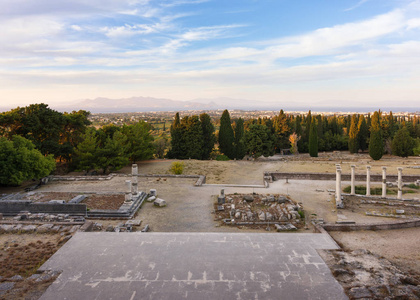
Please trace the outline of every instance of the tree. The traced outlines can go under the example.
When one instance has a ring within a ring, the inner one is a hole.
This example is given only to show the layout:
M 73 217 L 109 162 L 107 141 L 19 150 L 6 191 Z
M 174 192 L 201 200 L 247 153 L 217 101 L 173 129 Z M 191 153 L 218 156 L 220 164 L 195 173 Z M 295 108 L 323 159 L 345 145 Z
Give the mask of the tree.
M 201 159 L 203 154 L 203 143 L 204 145 L 203 136 L 203 131 L 200 120 L 198 116 L 195 115 L 190 117 L 186 116 L 181 121 L 182 143 L 185 150 L 179 158 L 184 159 L 190 158 L 195 159 Z
M 160 134 L 158 138 L 154 140 L 154 143 L 153 143 L 155 150 L 154 154 L 155 154 L 157 158 L 164 158 L 165 151 L 167 148 L 169 144 L 168 138 L 166 134 L 163 132 L 164 133 Z
M 371 119 L 370 135 L 369 148 L 369 154 L 373 160 L 379 160 L 383 155 L 383 149 L 384 149 L 382 137 L 382 132 L 379 119 L 380 119 L 379 113 L 375 111 Z
M 244 138 L 245 134 L 244 129 L 244 120 L 240 117 L 236 123 L 234 134 L 235 133 L 234 147 L 235 149 L 235 158 L 238 159 L 243 159 L 246 153 L 246 148 L 244 142 Z
M 185 149 L 182 140 L 182 133 L 180 121 L 179 113 L 176 113 L 174 120 L 170 128 L 171 138 L 171 148 L 168 152 L 167 154 L 168 158 L 180 158 L 183 154 Z
M 135 124 L 123 127 L 122 132 L 126 135 L 127 139 L 127 152 L 130 159 L 132 163 L 136 163 L 138 161 L 150 159 L 152 158 L 155 150 L 153 143 L 154 138 L 150 133 L 151 126 L 147 123 L 143 121 L 140 121 Z
M 247 147 L 247 151 L 249 155 L 251 155 L 254 159 L 259 157 L 262 155 L 266 157 L 274 154 L 274 144 L 273 137 L 270 131 L 266 126 L 258 124 L 251 124 L 249 128 L 245 135 L 245 143 Z
M 359 148 L 358 137 L 357 121 L 356 114 L 353 114 L 351 118 L 351 122 L 349 134 L 349 139 L 348 146 L 350 153 L 357 153 Z
M 362 152 L 367 149 L 367 143 L 369 135 L 369 130 L 364 116 L 363 114 L 359 117 L 358 128 L 358 139 L 359 147 L 362 151 Z
M 128 151 L 129 147 L 128 143 L 128 139 L 126 135 L 119 131 L 116 131 L 112 138 L 108 137 L 105 142 L 104 146 L 97 151 L 98 155 L 97 164 L 99 168 L 102 168 L 104 175 L 109 171 L 107 170 L 114 171 L 120 169 L 129 163 Z
M 31 179 L 38 179 L 49 175 L 55 168 L 55 161 L 52 155 L 44 156 L 39 150 L 35 149 L 35 145 L 29 140 L 15 134 L 10 141 L 5 137 L 0 137 L 0 185 L 20 185 L 23 181 Z
M 309 140 L 309 153 L 311 157 L 318 157 L 318 134 L 317 127 L 315 121 L 315 119 L 313 119 L 310 125 Z
M 416 144 L 415 140 L 411 137 L 409 132 L 406 126 L 402 126 L 396 133 L 393 140 L 392 141 L 392 154 L 395 155 L 403 157 L 407 157 L 411 155 L 413 155 L 413 150 L 416 145 Z
M 291 144 L 291 152 L 294 154 L 299 154 L 298 147 L 298 142 L 301 138 L 302 137 L 298 136 L 295 132 L 289 136 L 289 140 Z
M 275 117 L 274 122 L 274 128 L 276 139 L 275 144 L 276 142 L 276 147 L 280 150 L 283 148 L 288 148 L 289 146 L 288 138 L 290 129 L 287 117 L 283 110 L 280 110 L 280 111 L 279 115 Z
M 210 159 L 210 155 L 213 150 L 216 139 L 215 134 L 214 136 L 215 129 L 212 123 L 211 124 L 211 119 L 209 115 L 205 113 L 201 114 L 200 115 L 200 120 L 202 129 L 203 139 L 203 144 L 202 155 L 201 159 L 205 160 Z
M 75 150 L 75 157 L 73 162 L 75 166 L 76 170 L 80 171 L 84 170 L 87 174 L 91 170 L 98 168 L 98 154 L 99 156 L 98 150 L 99 144 L 98 139 L 97 132 L 94 127 L 89 127 L 86 131 L 81 137 L 82 141 L 78 144 Z
M 234 133 L 232 128 L 230 116 L 228 110 L 225 110 L 222 115 L 221 117 L 220 124 L 219 136 L 218 138 L 220 151 L 231 159 L 233 159 L 235 155 L 234 146 Z
M 49 108 L 47 104 L 40 103 L 42 104 L 35 104 L 22 108 L 15 109 L 9 112 L 3 113 L 0 119 L 0 126 L 5 135 L 9 137 L 9 138 L 14 135 L 19 135 L 32 141 L 37 149 L 41 151 L 42 154 L 52 154 L 56 157 L 60 156 L 61 149 L 59 141 L 64 128 L 65 121 L 63 114 Z

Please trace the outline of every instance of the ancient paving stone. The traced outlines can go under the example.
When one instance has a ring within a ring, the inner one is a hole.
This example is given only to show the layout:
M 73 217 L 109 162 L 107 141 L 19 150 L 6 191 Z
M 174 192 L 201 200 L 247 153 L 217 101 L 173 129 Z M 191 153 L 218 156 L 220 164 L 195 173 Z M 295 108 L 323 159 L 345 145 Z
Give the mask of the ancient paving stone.
M 90 233 L 79 232 L 40 268 L 43 270 L 64 270 L 58 279 L 48 289 L 41 299 L 97 299 L 106 294 L 106 298 L 125 299 L 332 299 L 336 300 L 347 299 L 342 288 L 333 277 L 329 269 L 317 253 L 316 249 L 337 249 L 335 244 L 327 235 L 306 233 L 297 234 L 269 233 L 265 234 L 243 233 L 119 233 L 94 232 Z

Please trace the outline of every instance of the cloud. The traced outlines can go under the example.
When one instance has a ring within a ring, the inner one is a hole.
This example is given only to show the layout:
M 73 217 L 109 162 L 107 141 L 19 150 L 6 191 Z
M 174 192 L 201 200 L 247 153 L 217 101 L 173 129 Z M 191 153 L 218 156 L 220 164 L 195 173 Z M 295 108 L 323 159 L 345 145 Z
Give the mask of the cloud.
M 353 6 L 346 9 L 343 11 L 350 11 L 355 9 L 361 6 L 368 1 L 370 0 L 360 0 L 358 3 Z

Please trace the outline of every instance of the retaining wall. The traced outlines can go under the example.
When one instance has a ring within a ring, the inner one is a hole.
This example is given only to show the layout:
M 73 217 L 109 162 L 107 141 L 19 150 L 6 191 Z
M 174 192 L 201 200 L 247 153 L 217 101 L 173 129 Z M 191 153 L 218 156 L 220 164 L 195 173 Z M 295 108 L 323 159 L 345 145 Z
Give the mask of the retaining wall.
M 28 211 L 32 213 L 47 213 L 58 214 L 60 213 L 74 215 L 81 215 L 85 216 L 87 208 L 86 209 L 86 204 L 68 204 L 46 203 L 34 203 L 30 200 L 10 200 L 6 201 L 0 201 L 0 213 L 6 216 L 12 216 L 17 214 L 22 211 Z
M 365 224 L 366 223 L 358 224 L 323 224 L 322 226 L 325 230 L 330 231 L 348 231 L 371 230 L 384 230 L 399 229 L 416 227 L 420 227 L 420 219 L 415 220 L 407 221 L 400 221 L 383 223 Z
M 310 180 L 336 180 L 336 173 L 303 173 L 295 172 L 297 173 L 282 172 L 264 172 L 264 176 L 271 176 L 272 180 L 274 181 L 282 179 Z M 414 182 L 420 179 L 420 175 L 403 175 L 402 178 L 403 182 Z M 382 174 L 371 174 L 370 177 L 371 182 L 382 182 Z M 389 174 L 386 177 L 387 182 L 396 182 L 398 179 L 398 175 Z M 366 181 L 366 174 L 355 174 L 355 181 Z M 342 181 L 351 181 L 351 174 L 341 174 Z

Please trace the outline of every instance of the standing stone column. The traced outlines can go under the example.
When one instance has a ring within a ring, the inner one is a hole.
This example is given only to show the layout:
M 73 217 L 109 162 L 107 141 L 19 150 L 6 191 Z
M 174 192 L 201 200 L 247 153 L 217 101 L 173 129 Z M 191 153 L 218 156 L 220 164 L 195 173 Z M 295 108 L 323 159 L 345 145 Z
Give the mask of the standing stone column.
M 398 172 L 398 192 L 397 199 L 402 199 L 402 172 L 403 168 L 399 167 L 397 168 Z
M 344 207 L 343 206 L 341 198 L 341 168 L 337 168 L 336 173 L 336 207 L 340 208 Z
M 356 167 L 355 165 L 351 165 L 351 195 L 355 195 L 355 167 Z
M 137 195 L 138 193 L 138 168 L 137 164 L 133 164 L 132 167 L 132 195 Z
M 125 201 L 130 201 L 132 200 L 131 185 L 131 180 L 125 180 L 126 188 L 125 197 Z
M 370 190 L 370 172 L 371 166 L 367 165 L 369 166 L 366 166 L 367 170 L 366 185 L 366 196 L 370 196 L 371 195 Z
M 382 198 L 386 198 L 386 169 L 387 169 L 386 167 L 382 167 Z

